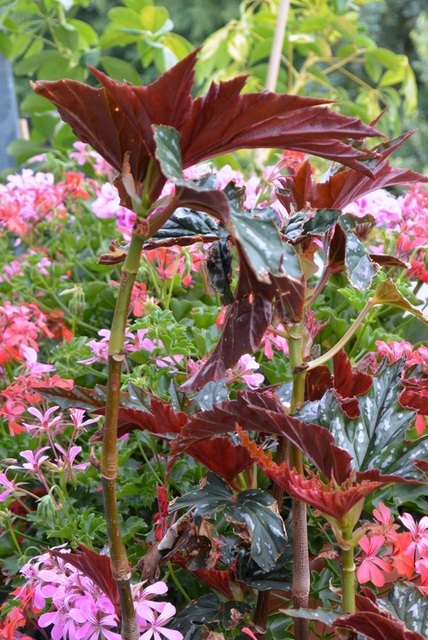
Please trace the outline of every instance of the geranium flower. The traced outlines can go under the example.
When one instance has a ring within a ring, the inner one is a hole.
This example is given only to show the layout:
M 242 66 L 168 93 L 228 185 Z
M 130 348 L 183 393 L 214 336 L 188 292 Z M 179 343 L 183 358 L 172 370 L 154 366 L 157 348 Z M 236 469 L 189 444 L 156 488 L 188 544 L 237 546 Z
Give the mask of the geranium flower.
M 147 611 L 147 623 L 151 627 L 140 636 L 139 640 L 149 640 L 153 637 L 156 640 L 161 640 L 161 634 L 168 640 L 182 640 L 183 636 L 180 631 L 169 629 L 164 626 L 175 616 L 176 610 L 174 606 L 170 603 L 164 603 L 162 611 L 159 615 L 154 614 L 154 612 L 150 610 Z
M 377 509 L 373 509 L 373 515 L 378 522 L 382 524 L 392 524 L 393 522 L 391 516 L 391 512 L 389 508 L 381 502 L 380 502 Z
M 17 465 L 13 465 L 9 468 L 18 469 L 26 469 L 27 471 L 31 471 L 39 475 L 41 465 L 45 462 L 49 460 L 49 456 L 45 455 L 40 455 L 51 447 L 47 446 L 42 448 L 35 452 L 27 450 L 20 452 L 20 456 L 24 458 L 27 462 L 23 463 L 22 466 Z
M 117 616 L 113 613 L 103 613 L 92 598 L 87 597 L 78 601 L 78 607 L 70 608 L 69 615 L 73 620 L 81 625 L 76 635 L 76 638 L 90 638 L 90 640 L 106 639 L 109 640 L 121 640 L 121 635 L 111 630 L 112 627 L 117 628 L 118 621 Z
M 411 548 L 412 538 L 411 534 L 407 532 L 401 534 L 395 531 L 391 531 L 387 533 L 387 539 L 394 543 L 394 551 L 391 557 L 393 567 L 395 567 L 400 575 L 406 575 L 407 579 L 410 580 L 412 576 L 415 567 L 414 564 L 414 550 Z
M 257 389 L 264 381 L 264 374 L 254 373 L 261 366 L 257 362 L 254 357 L 249 354 L 245 354 L 240 357 L 237 364 L 233 370 L 226 370 L 226 382 L 238 381 L 241 380 L 245 382 L 250 389 Z
M 49 420 L 50 416 L 61 407 L 55 406 L 48 409 L 44 414 L 35 407 L 30 407 L 27 409 L 28 413 L 29 413 L 39 420 L 40 424 L 30 424 L 25 422 L 23 423 L 26 428 L 31 431 L 47 431 L 51 430 L 54 426 L 59 424 L 63 419 L 62 413 L 51 420 Z
M 413 516 L 405 512 L 402 516 L 398 516 L 399 519 L 403 524 L 411 533 L 413 539 L 409 547 L 409 552 L 414 554 L 416 549 L 421 556 L 425 555 L 428 550 L 428 516 L 424 516 L 419 522 L 415 522 Z
M 359 583 L 363 584 L 370 581 L 377 587 L 382 587 L 385 583 L 385 578 L 380 568 L 384 571 L 390 573 L 391 569 L 390 565 L 385 561 L 375 556 L 385 542 L 384 536 L 373 536 L 369 538 L 365 535 L 360 539 L 359 544 L 364 553 L 363 559 L 357 570 L 357 578 Z

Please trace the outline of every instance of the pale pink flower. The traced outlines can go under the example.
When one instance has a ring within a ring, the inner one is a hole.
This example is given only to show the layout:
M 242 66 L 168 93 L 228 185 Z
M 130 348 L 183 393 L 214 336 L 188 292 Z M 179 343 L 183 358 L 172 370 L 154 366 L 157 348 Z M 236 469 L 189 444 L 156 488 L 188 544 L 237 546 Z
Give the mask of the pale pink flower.
M 35 452 L 28 450 L 23 451 L 19 454 L 28 462 L 23 463 L 21 466 L 17 465 L 13 465 L 9 468 L 18 469 L 24 469 L 39 474 L 41 465 L 49 460 L 49 456 L 45 455 L 40 455 L 51 447 L 44 447 Z
M 256 389 L 264 382 L 264 376 L 258 373 L 254 373 L 260 366 L 257 362 L 254 357 L 249 354 L 245 354 L 240 357 L 237 364 L 233 370 L 226 370 L 226 381 L 229 382 L 239 380 L 243 380 L 248 385 L 250 389 Z
M 24 357 L 26 362 L 26 365 L 29 370 L 27 375 L 39 375 L 55 370 L 55 368 L 53 365 L 43 364 L 38 362 L 38 356 L 37 351 L 33 348 L 24 344 L 20 346 L 20 350 Z
M 416 549 L 420 555 L 423 556 L 427 554 L 428 550 L 428 516 L 423 516 L 419 522 L 415 522 L 413 516 L 405 512 L 402 516 L 398 516 L 399 519 L 403 524 L 412 534 L 413 541 L 409 546 L 409 552 L 414 553 Z
M 83 429 L 90 424 L 98 422 L 102 417 L 101 415 L 94 418 L 89 419 L 85 421 L 83 421 L 86 412 L 87 411 L 73 407 L 70 408 L 70 412 L 74 427 L 75 431 L 80 430 L 78 429 Z
M 44 414 L 35 407 L 30 407 L 27 409 L 28 413 L 29 413 L 39 420 L 40 424 L 36 424 L 22 423 L 26 428 L 30 430 L 41 431 L 39 430 L 49 431 L 54 426 L 59 424 L 63 419 L 62 413 L 58 416 L 56 416 L 53 420 L 49 420 L 50 416 L 57 410 L 59 409 L 59 406 L 55 406 L 48 409 Z
M 385 226 L 390 229 L 398 230 L 403 217 L 400 202 L 386 191 L 382 189 L 378 189 L 356 200 L 344 208 L 344 213 L 349 213 L 361 217 L 371 213 L 375 219 L 377 226 Z
M 17 485 L 14 478 L 13 482 L 7 479 L 6 473 L 0 473 L 0 485 L 7 488 L 6 489 L 6 490 L 1 493 L 0 496 L 0 502 L 2 502 L 12 493 L 17 489 Z
M 106 219 L 112 217 L 118 217 L 121 215 L 126 215 L 126 211 L 122 211 L 123 208 L 120 204 L 120 199 L 119 194 L 115 186 L 108 182 L 103 184 L 97 198 L 92 204 L 92 210 L 97 217 L 101 219 Z
M 155 640 L 162 640 L 161 635 L 170 640 L 182 640 L 183 636 L 180 631 L 169 629 L 164 626 L 175 616 L 176 610 L 174 606 L 170 603 L 164 603 L 162 611 L 158 616 L 153 611 L 149 610 L 147 612 L 147 623 L 151 627 L 140 636 L 139 640 L 150 640 L 152 637 Z
M 78 446 L 71 446 L 67 453 L 58 443 L 55 443 L 55 446 L 58 450 L 63 455 L 63 459 L 56 459 L 59 468 L 67 468 L 68 470 L 83 471 L 89 466 L 89 462 L 74 464 L 74 461 L 77 455 L 82 451 L 82 447 Z

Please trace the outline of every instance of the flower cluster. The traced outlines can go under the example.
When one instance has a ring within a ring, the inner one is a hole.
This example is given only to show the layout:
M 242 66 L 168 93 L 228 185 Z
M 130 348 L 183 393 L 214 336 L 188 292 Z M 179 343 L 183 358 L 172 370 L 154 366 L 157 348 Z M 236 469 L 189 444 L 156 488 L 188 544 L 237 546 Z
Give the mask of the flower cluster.
M 76 198 L 89 199 L 88 188 L 90 184 L 82 173 L 70 172 L 65 172 L 63 181 L 55 182 L 53 173 L 35 172 L 30 169 L 23 169 L 20 174 L 9 175 L 5 185 L 0 184 L 0 229 L 8 230 L 19 236 L 23 236 L 33 229 L 44 220 L 49 220 L 53 218 L 63 218 L 67 213 L 67 203 Z M 16 243 L 20 243 L 20 237 Z
M 20 573 L 27 581 L 14 592 L 15 598 L 20 604 L 13 609 L 14 615 L 9 612 L 7 616 L 20 621 L 36 623 L 39 629 L 49 629 L 50 637 L 54 640 L 120 640 L 118 610 L 117 604 L 110 599 L 93 580 L 85 575 L 67 560 L 68 550 L 62 548 L 60 554 L 45 553 L 34 557 L 21 568 Z M 140 640 L 148 640 L 152 637 L 159 640 L 161 634 L 169 640 L 182 640 L 182 633 L 165 627 L 175 615 L 175 607 L 168 602 L 159 602 L 152 599 L 159 595 L 164 596 L 169 588 L 164 582 L 158 582 L 143 589 L 143 584 L 133 585 L 133 593 L 134 605 L 141 633 Z
M 408 531 L 398 533 L 399 525 L 393 522 L 389 508 L 380 502 L 379 508 L 374 510 L 373 515 L 377 522 L 366 526 L 370 530 L 369 535 L 363 535 L 359 542 L 362 552 L 357 572 L 358 583 L 364 584 L 370 581 L 377 587 L 383 587 L 386 581 L 386 574 L 391 574 L 391 580 L 395 580 L 399 576 L 404 576 L 409 580 L 418 578 L 417 587 L 423 596 L 428 596 L 428 517 L 424 517 L 417 523 L 410 514 L 406 513 L 397 517 Z

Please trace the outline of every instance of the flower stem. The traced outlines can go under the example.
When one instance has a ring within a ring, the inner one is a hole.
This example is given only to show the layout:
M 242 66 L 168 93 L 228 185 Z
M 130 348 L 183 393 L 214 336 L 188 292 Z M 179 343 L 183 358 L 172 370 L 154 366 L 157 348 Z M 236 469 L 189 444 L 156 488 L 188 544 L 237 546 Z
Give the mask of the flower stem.
M 345 346 L 360 326 L 371 309 L 374 305 L 371 299 L 369 300 L 364 307 L 355 321 L 339 341 L 327 352 L 318 358 L 310 362 L 306 370 L 306 372 L 315 368 L 316 367 L 325 363 L 329 360 Z M 291 364 L 291 357 L 290 359 L 290 366 Z
M 128 312 L 133 285 L 139 268 L 141 252 L 144 240 L 142 236 L 133 233 L 127 256 L 122 270 L 118 296 L 113 320 L 109 345 L 107 392 L 105 420 L 100 472 L 102 481 L 104 503 L 112 573 L 118 587 L 121 605 L 122 617 L 122 623 L 121 632 L 123 640 L 139 640 L 139 628 L 134 609 L 130 581 L 130 573 L 129 564 L 120 531 L 116 492 L 116 481 L 118 469 L 117 444 L 117 432 L 122 365 L 124 360 L 123 349 Z

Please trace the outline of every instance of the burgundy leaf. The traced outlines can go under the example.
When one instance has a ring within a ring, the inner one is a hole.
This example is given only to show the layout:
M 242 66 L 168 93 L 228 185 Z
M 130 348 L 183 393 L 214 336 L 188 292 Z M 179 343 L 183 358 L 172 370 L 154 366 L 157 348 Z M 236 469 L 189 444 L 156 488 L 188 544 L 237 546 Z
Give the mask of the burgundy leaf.
M 99 554 L 81 543 L 79 543 L 80 550 L 69 553 L 65 553 L 51 549 L 49 549 L 49 553 L 54 556 L 59 558 L 72 565 L 93 581 L 111 601 L 115 607 L 117 613 L 120 617 L 120 610 L 119 593 L 111 569 L 111 565 L 110 558 L 106 555 Z
M 192 570 L 187 567 L 189 559 L 179 554 L 175 554 L 171 559 L 173 563 L 187 570 L 219 593 L 220 593 L 228 599 L 231 600 L 235 599 L 236 594 L 231 587 L 235 583 L 239 587 L 235 579 L 235 569 L 233 565 L 226 570 L 220 570 L 203 568 Z
M 400 383 L 404 386 L 404 390 L 399 394 L 398 399 L 401 406 L 417 410 L 420 415 L 428 416 L 428 376 L 420 379 L 413 378 L 407 379 L 403 379 Z
M 348 629 L 364 636 L 370 640 L 426 640 L 424 636 L 418 632 L 408 630 L 403 622 L 388 612 L 378 607 L 374 593 L 370 589 L 362 587 L 360 594 L 356 594 L 356 604 L 357 612 L 348 616 L 339 618 L 334 622 L 334 626 L 338 628 Z
M 181 148 L 184 168 L 220 155 L 245 148 L 271 147 L 302 151 L 340 162 L 371 176 L 371 171 L 358 161 L 372 157 L 372 152 L 359 150 L 346 142 L 349 138 L 358 139 L 381 135 L 372 126 L 363 124 L 360 120 L 341 115 L 322 105 L 332 101 L 266 92 L 240 95 L 246 80 L 245 76 L 217 84 L 213 83 L 203 96 L 193 100 L 191 96 L 197 49 L 145 88 L 120 83 L 92 68 L 93 75 L 103 84 L 103 89 L 95 89 L 74 80 L 39 81 L 33 86 L 36 92 L 52 101 L 57 107 L 63 120 L 69 124 L 79 139 L 90 144 L 121 173 L 125 152 L 131 151 L 131 169 L 134 180 L 143 181 L 149 158 L 155 156 L 155 146 L 152 125 L 168 125 L 181 133 Z M 151 194 L 153 200 L 157 199 L 166 178 L 161 174 Z
M 283 406 L 275 394 L 271 392 L 239 391 L 236 400 L 226 401 L 213 406 L 211 410 L 197 413 L 190 417 L 188 425 L 184 426 L 180 434 L 172 443 L 170 460 L 168 466 L 169 471 L 179 455 L 189 447 L 220 433 L 235 431 L 237 425 L 246 430 L 264 432 L 287 437 L 308 457 L 327 480 L 335 479 L 340 484 L 351 474 L 351 456 L 345 451 L 334 445 L 334 438 L 327 429 L 318 425 L 306 423 L 287 414 Z
M 352 476 L 340 486 L 333 482 L 327 484 L 311 473 L 309 478 L 299 474 L 295 469 L 291 469 L 288 462 L 278 465 L 273 461 L 271 453 L 267 455 L 262 448 L 248 438 L 238 427 L 242 443 L 246 445 L 253 459 L 260 467 L 264 474 L 285 490 L 293 497 L 306 503 L 326 515 L 334 518 L 342 523 L 346 515 L 351 509 L 369 494 L 386 484 L 390 484 L 391 480 L 383 481 L 382 479 L 370 481 L 366 480 L 359 484 L 353 483 Z
M 299 212 L 308 203 L 315 209 L 342 209 L 355 200 L 378 189 L 400 184 L 412 182 L 428 182 L 428 178 L 409 170 L 391 167 L 387 159 L 390 154 L 406 140 L 413 133 L 408 133 L 379 145 L 372 150 L 378 154 L 372 177 L 363 176 L 353 168 L 345 171 L 341 171 L 330 176 L 328 180 L 321 183 L 314 182 L 311 177 L 311 167 L 307 160 L 297 173 L 291 170 L 290 175 L 281 179 L 281 187 L 289 191 L 289 195 L 278 193 L 278 199 L 290 210 L 291 202 Z
M 305 401 L 313 401 L 320 400 L 328 389 L 330 389 L 333 385 L 333 378 L 327 365 L 325 365 L 316 367 L 308 372 L 307 373 L 305 379 Z
M 328 247 L 328 267 L 334 272 L 339 271 L 343 268 L 345 264 L 346 244 L 347 240 L 346 233 L 339 224 L 336 224 Z
M 359 404 L 355 396 L 364 395 L 372 386 L 372 377 L 369 375 L 360 371 L 354 371 L 350 361 L 345 351 L 340 350 L 333 358 L 335 396 L 347 416 L 352 419 L 360 416 Z

